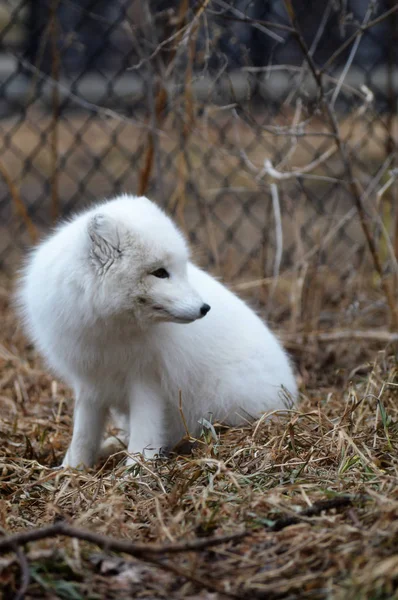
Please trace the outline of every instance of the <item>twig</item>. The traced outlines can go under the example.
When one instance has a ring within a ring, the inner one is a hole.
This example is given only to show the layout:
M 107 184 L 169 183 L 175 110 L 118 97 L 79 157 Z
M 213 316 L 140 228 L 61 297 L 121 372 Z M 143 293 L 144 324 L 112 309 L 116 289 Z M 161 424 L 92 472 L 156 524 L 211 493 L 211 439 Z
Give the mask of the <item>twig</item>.
M 230 597 L 239 597 L 234 594 L 224 590 L 214 582 L 208 579 L 204 580 L 191 573 L 181 569 L 172 563 L 161 560 L 166 555 L 188 552 L 195 552 L 231 541 L 238 540 L 248 535 L 246 531 L 229 535 L 204 539 L 198 539 L 184 542 L 165 544 L 154 544 L 136 543 L 115 539 L 107 536 L 76 528 L 61 521 L 53 525 L 0 538 L 0 554 L 12 551 L 16 553 L 21 566 L 22 578 L 21 587 L 17 597 L 20 600 L 24 598 L 29 582 L 29 567 L 25 555 L 19 547 L 31 542 L 60 536 L 64 536 L 93 543 L 100 547 L 105 551 L 121 552 L 155 565 L 163 569 L 182 576 L 200 586 Z
M 26 556 L 24 552 L 17 546 L 14 549 L 18 559 L 21 571 L 21 582 L 20 587 L 16 595 L 14 600 L 24 600 L 26 592 L 27 592 L 30 581 L 30 577 L 29 564 Z
M 276 183 L 271 183 L 270 187 L 275 226 L 275 233 L 276 245 L 273 275 L 273 281 L 270 290 L 268 302 L 268 309 L 269 311 L 278 283 L 283 251 L 283 234 L 282 221 L 279 198 L 278 188 Z
M 377 195 L 377 205 L 379 208 L 380 202 L 382 197 L 396 180 L 398 175 L 398 168 L 393 168 L 389 173 L 390 177 L 386 183 L 378 190 Z M 392 161 L 392 157 L 388 157 L 391 159 Z
M 144 195 L 147 191 L 152 171 L 155 148 L 154 147 L 154 134 L 149 130 L 148 137 L 148 143 L 144 160 L 144 166 L 139 175 L 138 195 Z M 177 32 L 175 46 L 172 50 L 168 65 L 172 65 L 179 46 L 183 40 L 184 30 L 191 31 L 191 22 L 188 28 L 184 26 L 189 8 L 189 3 L 185 0 L 181 0 L 176 28 Z M 158 92 L 156 96 L 154 113 L 151 120 L 161 125 L 165 117 L 165 110 L 168 96 L 167 91 L 164 85 L 160 84 Z M 193 22 L 195 22 L 200 16 L 210 0 L 204 0 L 194 17 Z
M 322 247 L 323 251 L 331 242 L 341 230 L 357 213 L 356 207 L 354 206 L 342 217 L 334 227 L 330 229 L 328 233 L 323 238 L 321 244 L 316 245 L 306 253 L 300 262 L 302 263 L 307 261 L 315 255 Z M 392 157 L 388 157 L 363 193 L 362 198 L 363 202 L 373 193 L 390 164 L 392 160 Z
M 292 24 L 295 29 L 294 34 L 307 61 L 310 69 L 317 84 L 320 101 L 334 135 L 336 144 L 344 167 L 347 182 L 356 206 L 360 222 L 374 265 L 375 269 L 379 276 L 381 283 L 390 311 L 391 321 L 390 325 L 393 329 L 398 327 L 398 309 L 393 290 L 389 283 L 383 276 L 383 268 L 374 237 L 368 223 L 368 219 L 363 202 L 361 189 L 354 175 L 353 167 L 348 153 L 345 144 L 342 139 L 338 122 L 335 114 L 331 105 L 327 100 L 321 73 L 317 69 L 313 59 L 309 53 L 307 45 L 299 27 L 293 6 L 292 0 L 284 0 L 287 11 Z
M 366 12 L 361 28 L 360 32 L 357 36 L 354 43 L 347 61 L 345 65 L 333 94 L 331 101 L 331 106 L 333 107 L 337 99 L 347 74 L 351 66 L 356 54 L 363 35 L 364 29 L 368 23 L 373 11 L 374 7 L 371 2 Z
M 58 147 L 59 111 L 60 101 L 58 85 L 54 85 L 52 89 L 52 117 L 50 129 L 51 137 L 51 159 L 52 163 L 51 186 L 51 210 L 52 222 L 55 223 L 58 217 L 59 209 L 58 186 L 59 171 L 58 158 Z M 51 73 L 53 81 L 57 84 L 59 80 L 60 68 L 60 55 L 58 47 L 59 32 L 57 12 L 59 0 L 53 0 L 51 4 L 50 24 L 51 38 L 52 60 Z
M 16 60 L 26 69 L 31 73 L 37 75 L 38 81 L 42 81 L 46 83 L 50 86 L 56 86 L 63 95 L 78 106 L 88 111 L 105 119 L 113 119 L 117 121 L 143 128 L 152 132 L 152 125 L 124 115 L 107 107 L 99 105 L 84 99 L 71 91 L 68 86 L 56 81 L 50 76 L 46 74 L 21 56 L 7 50 L 6 55 Z M 158 136 L 167 136 L 163 130 L 157 130 Z
M 232 3 L 228 3 L 223 0 L 213 0 L 215 4 L 216 4 L 223 8 L 232 12 L 236 16 L 242 18 L 242 16 L 245 22 L 249 21 L 253 26 L 255 28 L 272 38 L 277 42 L 281 43 L 285 42 L 283 38 L 263 25 L 257 20 L 249 20 L 246 16 L 242 11 L 230 5 Z M 275 26 L 273 23 L 272 25 L 274 28 Z
M 242 17 L 234 16 L 227 15 L 227 13 L 217 14 L 217 18 L 236 22 L 241 23 L 257 24 L 281 30 L 289 33 L 293 32 L 293 28 L 284 24 L 267 20 L 259 19 L 255 18 L 251 18 L 245 15 L 242 12 L 235 9 L 237 12 L 243 15 Z M 229 5 L 228 9 L 233 10 Z M 213 0 L 218 4 L 217 0 Z M 222 4 L 226 4 L 225 2 Z
M 0 173 L 9 189 L 10 195 L 14 203 L 16 211 L 24 222 L 32 243 L 36 243 L 38 239 L 38 233 L 36 228 L 32 221 L 24 204 L 21 198 L 18 190 L 7 171 L 4 165 L 0 161 Z
M 160 161 L 159 137 L 157 133 L 157 120 L 159 115 L 164 111 L 166 98 L 164 98 L 164 102 L 160 108 L 155 101 L 156 96 L 155 75 L 153 64 L 149 60 L 144 77 L 146 84 L 146 91 L 149 113 L 149 121 L 152 127 L 152 131 L 148 134 L 151 141 L 150 161 L 149 166 L 154 158 L 156 171 L 156 191 L 159 195 L 161 201 L 164 203 L 164 193 L 163 176 Z M 154 44 L 157 44 L 156 28 L 152 19 L 151 11 L 148 2 L 143 2 L 143 9 L 148 26 L 146 29 L 146 37 L 152 40 Z M 135 45 L 140 56 L 141 50 L 139 42 Z M 150 182 L 147 180 L 145 190 Z M 148 178 L 150 173 L 148 171 Z
M 303 517 L 310 517 L 317 516 L 327 510 L 336 509 L 353 505 L 353 499 L 349 496 L 341 496 L 331 499 L 318 501 L 308 508 L 304 509 L 296 516 L 283 517 L 274 522 L 274 524 L 269 528 L 273 531 L 279 531 L 291 525 L 300 523 Z
M 319 71 L 320 75 L 324 73 L 340 54 L 360 35 L 365 31 L 377 25 L 386 19 L 398 10 L 398 4 L 397 4 L 378 17 L 369 22 L 364 26 L 362 26 L 336 50 Z
M 60 522 L 53 525 L 43 527 L 29 531 L 25 531 L 1 538 L 0 539 L 0 554 L 15 550 L 16 547 L 21 546 L 34 541 L 62 536 L 78 539 L 95 544 L 105 550 L 124 553 L 135 557 L 144 559 L 153 555 L 172 554 L 194 551 L 196 552 L 212 546 L 220 545 L 227 542 L 241 539 L 249 534 L 247 531 L 216 537 L 166 544 L 154 544 L 138 543 L 122 540 L 118 540 L 114 538 L 71 526 L 64 522 Z
M 184 413 L 183 409 L 182 400 L 182 392 L 183 391 L 179 390 L 179 410 L 185 431 L 185 436 L 186 434 L 187 439 L 191 439 L 191 437 L 187 423 Z
M 329 1 L 324 12 L 316 34 L 313 40 L 309 49 L 311 56 L 313 56 L 322 37 L 328 20 L 332 9 L 333 0 L 329 0 Z M 306 64 L 305 59 L 302 64 L 302 67 L 299 79 L 299 81 L 295 83 L 295 86 L 289 94 L 284 103 L 286 105 L 290 104 L 290 101 L 301 87 L 303 83 L 304 79 L 307 74 Z
M 262 173 L 278 181 L 296 178 L 309 173 L 315 169 L 322 164 L 332 156 L 337 150 L 336 146 L 332 146 L 316 159 L 310 163 L 302 167 L 297 167 L 293 168 L 290 172 L 281 172 L 273 167 L 272 162 L 268 159 L 264 161 L 264 165 Z M 334 178 L 328 178 L 331 179 L 336 179 Z
M 278 279 L 282 257 L 283 245 L 283 234 L 281 213 L 278 190 L 277 185 L 274 183 L 270 184 L 272 200 L 275 223 L 276 247 L 276 253 L 273 275 L 276 280 Z
M 278 163 L 277 168 L 278 170 L 282 168 L 285 164 L 289 164 L 290 160 L 294 155 L 297 148 L 298 142 L 298 137 L 294 137 L 291 141 L 291 146 L 289 150 L 280 162 Z M 299 130 L 303 127 L 300 122 L 302 109 L 302 101 L 299 97 L 296 102 L 296 107 L 292 122 L 292 127 L 291 125 L 292 130 Z
M 313 339 L 319 342 L 334 342 L 348 340 L 362 340 L 379 342 L 384 343 L 393 343 L 398 342 L 398 333 L 391 332 L 386 330 L 342 330 L 338 331 L 330 331 L 326 332 L 318 331 L 310 332 L 304 336 L 300 334 L 280 334 L 281 339 L 286 342 L 292 341 L 298 343 L 304 343 L 304 341 Z
M 187 193 L 186 189 L 188 174 L 191 170 L 189 162 L 188 141 L 192 133 L 195 117 L 192 87 L 193 68 L 195 55 L 195 47 L 198 30 L 198 20 L 195 25 L 190 31 L 191 36 L 188 42 L 188 57 L 185 76 L 182 113 L 180 122 L 181 126 L 179 133 L 180 143 L 180 149 L 176 159 L 177 165 L 177 184 L 173 195 L 169 202 L 170 206 L 175 205 L 176 217 L 179 224 L 183 231 L 187 230 L 185 219 L 185 209 Z M 184 40 L 180 43 L 183 44 Z
M 241 599 L 243 597 L 230 591 L 227 591 L 208 577 L 202 578 L 195 574 L 184 569 L 169 561 L 165 562 L 158 558 L 151 557 L 151 564 L 155 565 L 164 570 L 171 572 L 180 577 L 183 577 L 202 588 L 204 588 L 215 592 L 223 596 Z
M 179 45 L 187 40 L 193 27 L 204 12 L 210 0 L 203 0 L 190 22 L 184 23 L 184 19 L 180 19 L 181 16 L 185 17 L 185 15 L 189 8 L 189 4 L 186 0 L 182 0 L 179 10 L 178 24 L 174 33 L 166 39 L 158 43 L 154 51 L 147 57 L 140 59 L 138 63 L 132 66 L 127 70 L 138 70 L 146 63 L 151 61 L 156 58 L 160 51 L 172 41 L 177 40 L 176 45 L 170 51 L 172 55 L 170 59 L 170 65 L 172 63 Z M 152 17 L 141 25 L 153 25 L 153 20 Z M 132 29 L 133 36 L 135 34 L 134 29 Z

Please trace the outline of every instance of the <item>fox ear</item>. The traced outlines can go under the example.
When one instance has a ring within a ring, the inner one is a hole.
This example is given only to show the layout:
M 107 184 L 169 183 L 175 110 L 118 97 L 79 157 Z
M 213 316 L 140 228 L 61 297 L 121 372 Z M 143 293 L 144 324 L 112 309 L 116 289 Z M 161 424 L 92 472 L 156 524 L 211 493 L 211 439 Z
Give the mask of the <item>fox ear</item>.
M 104 266 L 110 263 L 121 254 L 120 243 L 120 234 L 118 224 L 109 216 L 102 214 L 95 214 L 90 220 L 88 226 L 88 233 L 91 243 L 91 249 L 90 254 L 94 261 Z

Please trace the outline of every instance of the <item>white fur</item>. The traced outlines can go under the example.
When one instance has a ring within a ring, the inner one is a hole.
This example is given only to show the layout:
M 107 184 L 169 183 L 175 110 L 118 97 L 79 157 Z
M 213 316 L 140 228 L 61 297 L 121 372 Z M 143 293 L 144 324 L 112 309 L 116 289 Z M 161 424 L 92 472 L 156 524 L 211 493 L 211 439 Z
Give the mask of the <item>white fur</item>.
M 127 437 L 129 453 L 145 453 L 146 457 L 154 456 L 161 447 L 172 446 L 185 434 L 179 408 L 180 394 L 185 418 L 192 435 L 198 433 L 198 421 L 203 417 L 236 425 L 269 410 L 282 408 L 286 397 L 281 386 L 295 399 L 297 395 L 296 383 L 286 354 L 270 330 L 246 304 L 215 279 L 191 263 L 185 240 L 172 221 L 154 204 L 145 198 L 125 195 L 94 207 L 63 224 L 35 249 L 28 260 L 19 288 L 18 299 L 29 334 L 56 373 L 72 386 L 76 396 L 73 437 L 63 464 L 72 466 L 93 465 L 98 457 L 106 420 L 110 412 Z M 162 267 L 170 273 L 170 278 L 163 279 L 150 274 Z M 209 314 L 200 320 L 200 310 L 204 302 L 212 306 Z

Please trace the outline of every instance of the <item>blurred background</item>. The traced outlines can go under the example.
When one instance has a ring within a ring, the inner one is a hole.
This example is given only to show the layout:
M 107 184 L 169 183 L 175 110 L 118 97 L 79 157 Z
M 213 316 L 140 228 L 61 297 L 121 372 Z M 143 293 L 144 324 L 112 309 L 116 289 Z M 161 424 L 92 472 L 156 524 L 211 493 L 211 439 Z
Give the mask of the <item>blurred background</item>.
M 1 0 L 0 9 L 0 270 L 13 275 L 27 249 L 59 220 L 97 200 L 124 192 L 148 195 L 172 213 L 192 244 L 195 260 L 226 280 L 264 314 L 294 335 L 339 328 L 352 329 L 395 324 L 390 298 L 397 299 L 398 243 L 397 163 L 398 13 L 395 0 L 293 0 L 200 0 Z M 364 209 L 362 222 L 358 215 L 358 201 Z

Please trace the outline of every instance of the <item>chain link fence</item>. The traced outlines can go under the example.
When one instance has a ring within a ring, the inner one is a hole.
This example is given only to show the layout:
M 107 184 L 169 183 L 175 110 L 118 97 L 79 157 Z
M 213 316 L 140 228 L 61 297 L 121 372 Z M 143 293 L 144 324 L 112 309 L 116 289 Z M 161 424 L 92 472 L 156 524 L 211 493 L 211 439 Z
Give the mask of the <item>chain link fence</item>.
M 188 235 L 198 261 L 266 301 L 275 277 L 305 270 L 327 268 L 332 297 L 339 294 L 353 274 L 370 265 L 369 245 L 356 209 L 351 184 L 355 179 L 384 274 L 394 271 L 398 245 L 398 219 L 396 174 L 398 15 L 395 1 L 351 0 L 340 1 L 216 0 L 193 2 L 186 0 L 2 0 L 0 7 L 0 265 L 12 272 L 26 248 L 58 220 L 96 200 L 124 192 L 149 195 L 170 211 Z

